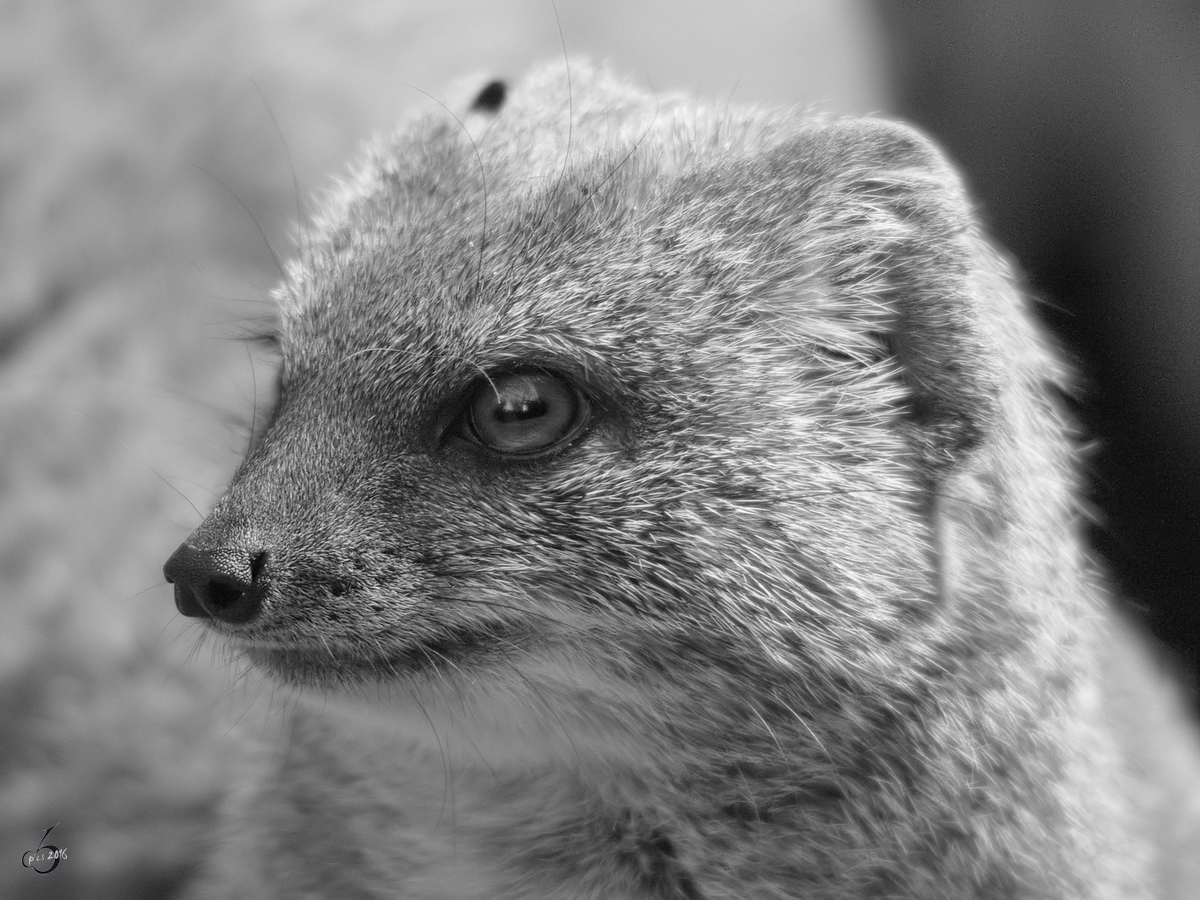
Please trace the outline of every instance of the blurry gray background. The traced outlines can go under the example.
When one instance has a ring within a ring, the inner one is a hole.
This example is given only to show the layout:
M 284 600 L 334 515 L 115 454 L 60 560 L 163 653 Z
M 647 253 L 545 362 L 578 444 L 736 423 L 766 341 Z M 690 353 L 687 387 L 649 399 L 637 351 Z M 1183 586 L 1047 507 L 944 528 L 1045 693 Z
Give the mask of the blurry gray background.
M 923 3 L 811 2 L 600 2 L 511 0 L 501 2 L 233 0 L 0 0 L 0 641 L 0 897 L 144 898 L 173 896 L 196 863 L 238 741 L 234 723 L 265 731 L 278 726 L 278 700 L 258 682 L 235 682 L 219 653 L 175 609 L 160 564 L 201 518 L 237 464 L 272 381 L 271 360 L 240 338 L 270 324 L 267 293 L 279 276 L 275 255 L 289 256 L 294 226 L 365 136 L 438 96 L 452 78 L 520 75 L 532 62 L 571 53 L 603 57 L 658 91 L 681 89 L 740 102 L 817 104 L 832 112 L 906 114 L 926 124 L 962 159 L 996 229 L 1030 268 L 1056 325 L 1066 329 L 1093 386 L 1078 410 L 1109 449 L 1096 456 L 1097 499 L 1111 516 L 1095 535 L 1129 594 L 1194 667 L 1200 623 L 1192 571 L 1197 557 L 1197 407 L 1198 63 L 1196 12 L 1187 4 L 1142 3 L 1135 19 L 1116 2 L 1098 2 L 1081 22 L 1047 4 Z M 69 848 L 68 859 L 50 876 L 36 876 L 17 861 L 57 821 L 49 842 Z

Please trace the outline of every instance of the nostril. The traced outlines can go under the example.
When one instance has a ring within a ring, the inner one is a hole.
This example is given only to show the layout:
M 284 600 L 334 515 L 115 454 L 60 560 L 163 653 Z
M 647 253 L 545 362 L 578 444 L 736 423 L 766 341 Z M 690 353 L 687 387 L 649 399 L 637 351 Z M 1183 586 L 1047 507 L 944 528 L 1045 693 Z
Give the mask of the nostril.
M 218 609 L 227 608 L 238 602 L 249 590 L 251 586 L 238 582 L 234 583 L 217 576 L 210 580 L 204 588 L 205 598 L 208 602 L 206 606 Z
M 260 612 L 265 591 L 267 556 L 266 551 L 248 551 L 236 548 L 200 549 L 184 543 L 175 551 L 164 566 L 164 574 L 167 580 L 175 585 L 175 599 L 178 610 L 185 616 L 216 619 L 231 624 L 240 624 L 255 618 Z
M 264 550 L 252 557 L 251 564 L 251 578 L 252 584 L 260 583 L 263 570 L 267 560 L 267 552 Z

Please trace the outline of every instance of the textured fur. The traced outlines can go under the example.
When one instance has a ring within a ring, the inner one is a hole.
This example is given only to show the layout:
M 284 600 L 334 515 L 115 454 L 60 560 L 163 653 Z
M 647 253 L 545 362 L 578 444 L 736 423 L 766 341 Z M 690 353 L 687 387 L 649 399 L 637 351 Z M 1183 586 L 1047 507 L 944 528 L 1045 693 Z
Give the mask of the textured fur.
M 298 686 L 284 745 L 272 749 L 232 800 L 231 836 L 197 894 L 215 897 L 608 898 L 1153 898 L 1196 833 L 1180 813 L 1170 848 L 1150 826 L 1161 821 L 1099 683 L 1099 669 L 1123 641 L 1079 544 L 1074 454 L 1053 400 L 1063 373 L 1029 316 L 1007 265 L 980 234 L 954 172 L 925 140 L 899 125 L 724 108 L 644 93 L 582 64 L 544 68 L 511 87 L 503 104 L 454 104 L 375 144 L 303 244 L 282 299 L 280 400 L 269 427 L 190 546 L 229 560 L 264 554 L 262 612 L 243 624 L 209 622 L 271 677 Z M 518 364 L 560 373 L 591 400 L 592 420 L 579 440 L 546 458 L 506 462 L 447 436 L 472 385 Z

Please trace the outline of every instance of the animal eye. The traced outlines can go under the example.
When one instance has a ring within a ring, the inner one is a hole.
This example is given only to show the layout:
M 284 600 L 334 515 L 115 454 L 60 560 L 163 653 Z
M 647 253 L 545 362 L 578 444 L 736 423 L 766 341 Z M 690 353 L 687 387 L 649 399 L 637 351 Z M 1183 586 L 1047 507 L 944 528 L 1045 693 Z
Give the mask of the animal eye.
M 554 448 L 577 434 L 587 422 L 587 406 L 583 398 L 569 383 L 559 376 L 539 371 L 510 373 L 493 376 L 480 382 L 470 402 L 467 412 L 466 424 L 472 438 L 479 443 L 499 453 L 510 455 L 534 454 Z

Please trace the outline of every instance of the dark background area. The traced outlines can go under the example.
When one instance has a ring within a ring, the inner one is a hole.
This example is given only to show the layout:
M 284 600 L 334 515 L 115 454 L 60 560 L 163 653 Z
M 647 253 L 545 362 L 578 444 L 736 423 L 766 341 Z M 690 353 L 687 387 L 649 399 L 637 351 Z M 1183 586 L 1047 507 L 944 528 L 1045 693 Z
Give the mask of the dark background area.
M 975 1 L 879 2 L 892 59 L 897 112 L 934 134 L 963 168 L 988 224 L 1029 275 L 1043 318 L 1074 356 L 1082 375 L 1076 411 L 1095 447 L 1090 456 L 1091 498 L 1098 516 L 1090 537 L 1132 611 L 1174 651 L 1193 688 L 1200 677 L 1200 360 L 1200 6 L 1194 2 L 985 2 Z

